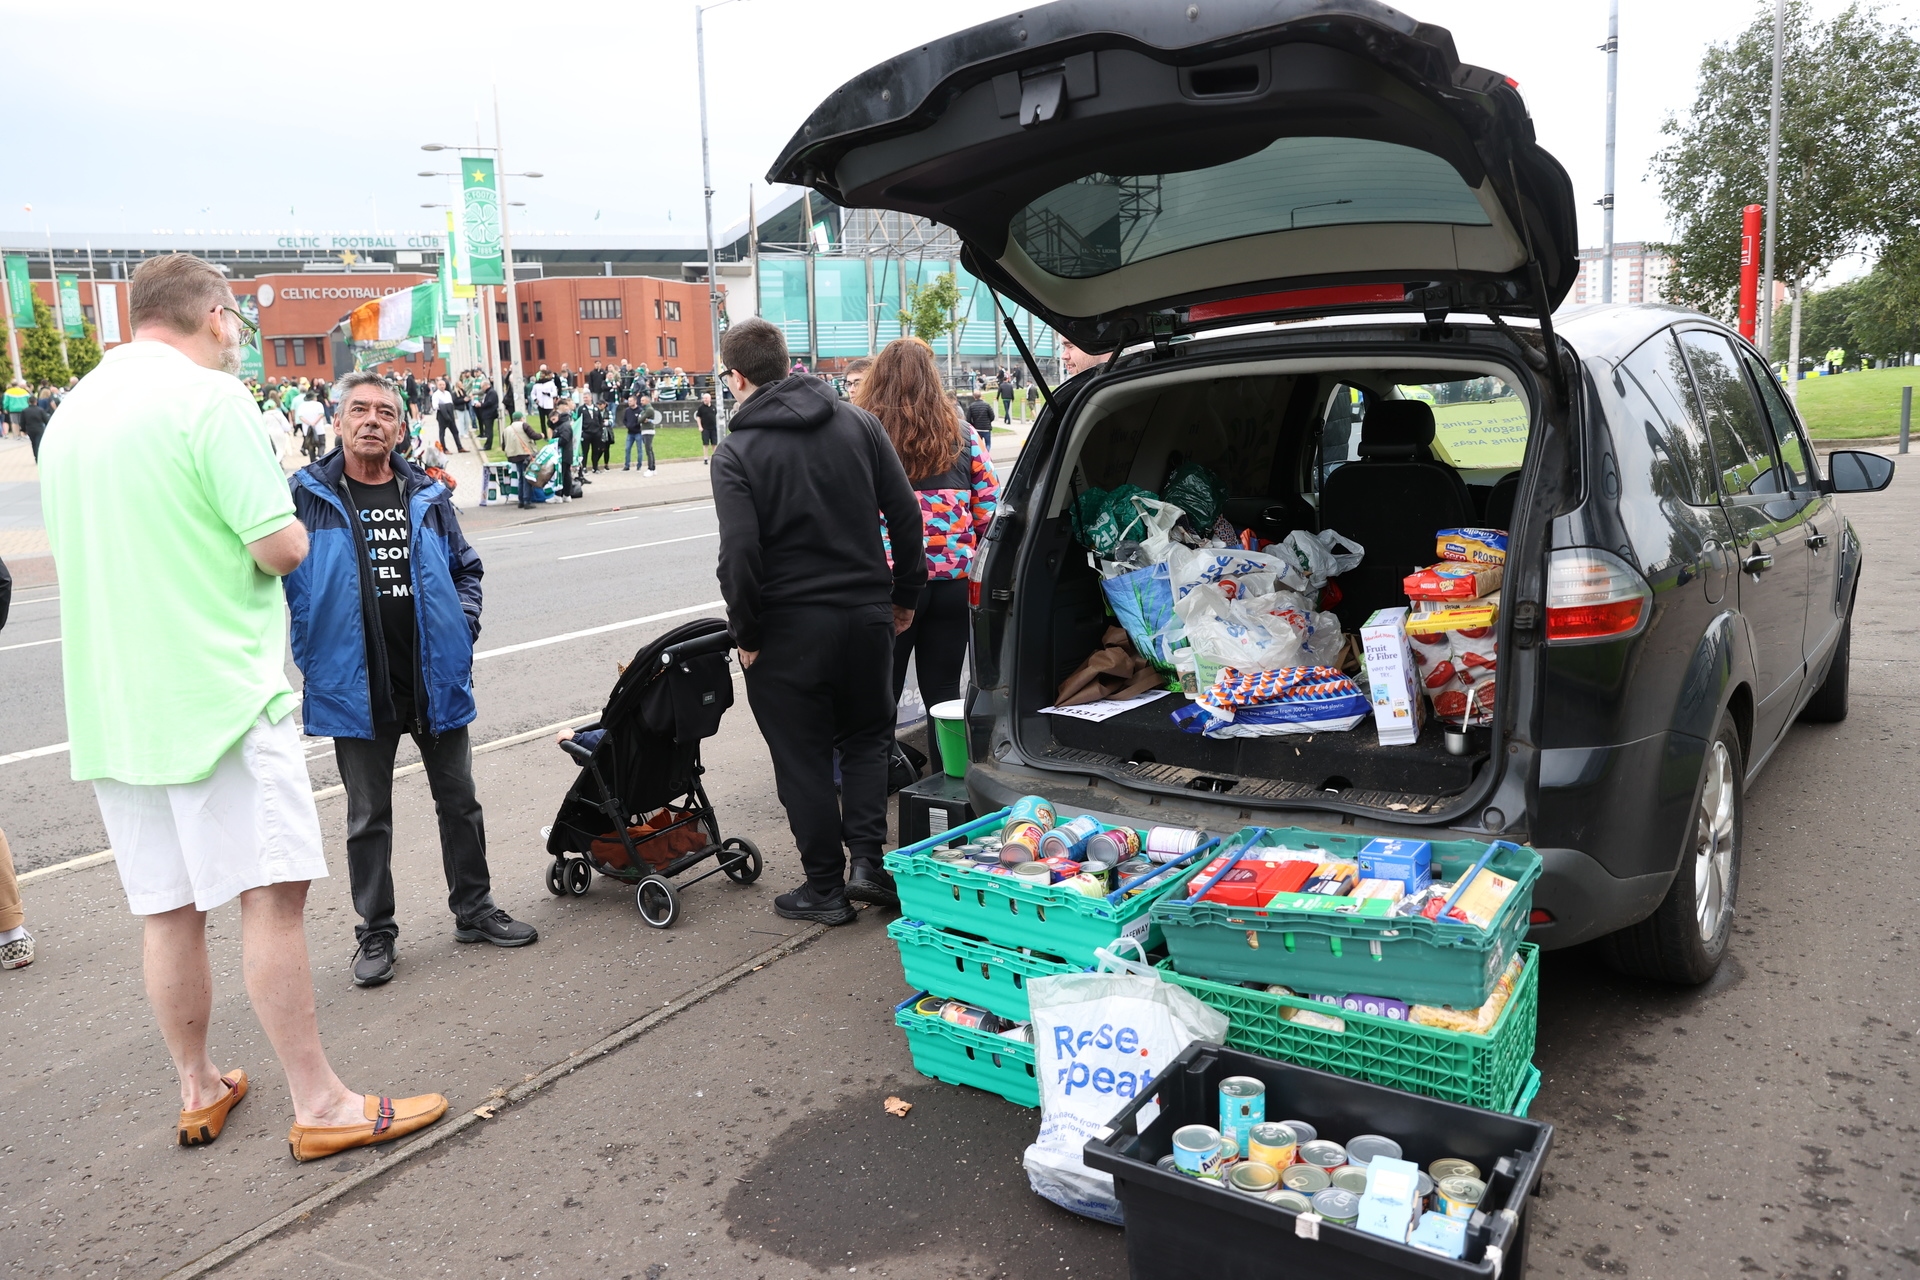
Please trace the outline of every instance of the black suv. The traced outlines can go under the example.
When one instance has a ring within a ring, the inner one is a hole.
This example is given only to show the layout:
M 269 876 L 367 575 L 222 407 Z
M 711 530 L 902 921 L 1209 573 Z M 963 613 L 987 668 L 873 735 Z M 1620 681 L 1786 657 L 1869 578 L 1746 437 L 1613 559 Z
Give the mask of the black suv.
M 1824 478 L 1795 413 L 1760 354 L 1713 319 L 1660 305 L 1555 311 L 1576 278 L 1573 190 L 1561 165 L 1539 147 L 1514 81 L 1458 60 L 1449 33 L 1367 0 L 1129 4 L 1066 0 L 939 39 L 857 76 L 814 111 L 769 175 L 851 206 L 894 209 L 943 222 L 964 239 L 966 269 L 1108 362 L 1050 391 L 975 567 L 968 787 L 983 810 L 1035 791 L 1070 806 L 1222 830 L 1253 823 L 1525 840 L 1544 856 L 1531 936 L 1548 948 L 1599 938 L 1622 969 L 1684 982 L 1705 981 L 1725 954 L 1739 878 L 1743 792 L 1797 716 L 1830 722 L 1846 715 L 1849 623 L 1862 549 L 1831 495 L 1884 488 L 1893 464 L 1877 454 L 1836 453 Z M 1129 482 L 1155 491 L 1182 463 L 1201 462 L 1227 482 L 1226 519 L 1274 540 L 1294 529 L 1333 529 L 1366 548 L 1361 566 L 1339 577 L 1343 629 L 1405 600 L 1400 579 L 1434 559 L 1438 529 L 1485 525 L 1509 531 L 1490 724 L 1450 743 L 1431 717 L 1412 746 L 1381 745 L 1370 720 L 1345 733 L 1218 739 L 1181 732 L 1166 697 L 1097 723 L 1042 713 L 1109 626 L 1099 574 L 1073 532 L 1075 496 Z

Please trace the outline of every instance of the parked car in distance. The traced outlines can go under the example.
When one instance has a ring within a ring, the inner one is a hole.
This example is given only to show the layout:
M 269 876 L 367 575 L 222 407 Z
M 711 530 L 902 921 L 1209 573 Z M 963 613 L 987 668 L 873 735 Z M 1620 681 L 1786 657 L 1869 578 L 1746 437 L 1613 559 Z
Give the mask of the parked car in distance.
M 1547 948 L 1597 940 L 1620 969 L 1690 984 L 1709 978 L 1726 954 L 1739 886 L 1745 793 L 1797 718 L 1832 721 L 1846 716 L 1850 620 L 1864 553 L 1835 496 L 1885 488 L 1893 463 L 1877 454 L 1835 453 L 1825 472 L 1764 357 L 1716 320 L 1667 306 L 1558 309 L 1576 278 L 1573 190 L 1561 165 L 1540 147 L 1514 81 L 1459 60 L 1449 33 L 1367 0 L 1231 0 L 1192 7 L 1049 4 L 926 44 L 851 79 L 808 118 L 769 174 L 849 206 L 893 209 L 941 221 L 963 238 L 966 268 L 1108 362 L 1053 389 L 1012 474 L 975 575 L 967 785 L 982 812 L 1036 791 L 1065 805 L 1223 831 L 1249 823 L 1528 842 L 1543 856 L 1531 936 Z M 1345 733 L 1216 739 L 1181 731 L 1163 698 L 1096 723 L 1042 712 L 1110 625 L 1099 574 L 1073 532 L 1076 495 L 1129 482 L 1154 491 L 1188 462 L 1202 462 L 1226 482 L 1225 519 L 1265 537 L 1332 528 L 1366 549 L 1335 611 L 1348 632 L 1379 608 L 1406 604 L 1401 579 L 1434 559 L 1438 529 L 1485 525 L 1508 531 L 1494 677 L 1477 694 L 1492 717 L 1456 755 L 1431 717 L 1411 746 L 1382 745 L 1370 720 Z

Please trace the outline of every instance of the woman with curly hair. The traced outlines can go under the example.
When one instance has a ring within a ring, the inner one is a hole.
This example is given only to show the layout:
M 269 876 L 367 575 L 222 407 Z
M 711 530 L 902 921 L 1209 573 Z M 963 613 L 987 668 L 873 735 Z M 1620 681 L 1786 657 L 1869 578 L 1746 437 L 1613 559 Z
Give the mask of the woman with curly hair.
M 902 691 L 909 657 L 915 659 L 920 691 L 928 707 L 959 697 L 959 681 L 968 638 L 968 570 L 991 521 L 997 501 L 997 479 L 985 446 L 945 392 L 932 350 L 919 338 L 903 338 L 890 343 L 876 358 L 854 397 L 854 404 L 874 414 L 884 427 L 918 495 L 922 511 L 929 580 L 921 592 L 911 625 L 896 636 L 893 678 L 896 703 Z M 938 742 L 928 735 L 934 767 L 939 767 Z

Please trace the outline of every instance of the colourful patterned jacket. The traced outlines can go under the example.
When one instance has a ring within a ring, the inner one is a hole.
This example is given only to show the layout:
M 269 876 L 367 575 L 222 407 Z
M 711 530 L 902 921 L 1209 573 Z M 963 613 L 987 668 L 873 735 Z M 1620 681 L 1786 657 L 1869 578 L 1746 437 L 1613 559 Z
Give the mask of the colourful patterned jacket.
M 921 506 L 929 580 L 965 579 L 979 540 L 984 537 L 996 509 L 998 484 L 992 462 L 973 427 L 964 426 L 966 444 L 952 469 L 914 483 Z M 891 566 L 891 550 L 888 546 L 888 559 Z

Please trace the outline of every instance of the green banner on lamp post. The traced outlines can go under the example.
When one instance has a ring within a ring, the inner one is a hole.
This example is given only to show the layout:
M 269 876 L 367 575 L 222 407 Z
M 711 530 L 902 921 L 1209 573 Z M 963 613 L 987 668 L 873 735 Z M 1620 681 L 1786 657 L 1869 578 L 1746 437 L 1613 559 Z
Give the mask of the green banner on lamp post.
M 462 162 L 463 219 L 462 225 L 469 275 L 463 283 L 473 285 L 499 285 L 506 283 L 501 235 L 501 209 L 497 190 L 494 159 L 467 157 Z
M 23 255 L 8 255 L 5 259 L 6 280 L 12 314 L 12 322 L 15 329 L 34 328 L 35 324 L 32 289 L 28 268 L 28 258 Z
M 67 337 L 82 337 L 85 332 L 85 318 L 79 292 L 77 275 L 61 273 L 57 278 L 58 285 L 57 290 L 61 322 Z

